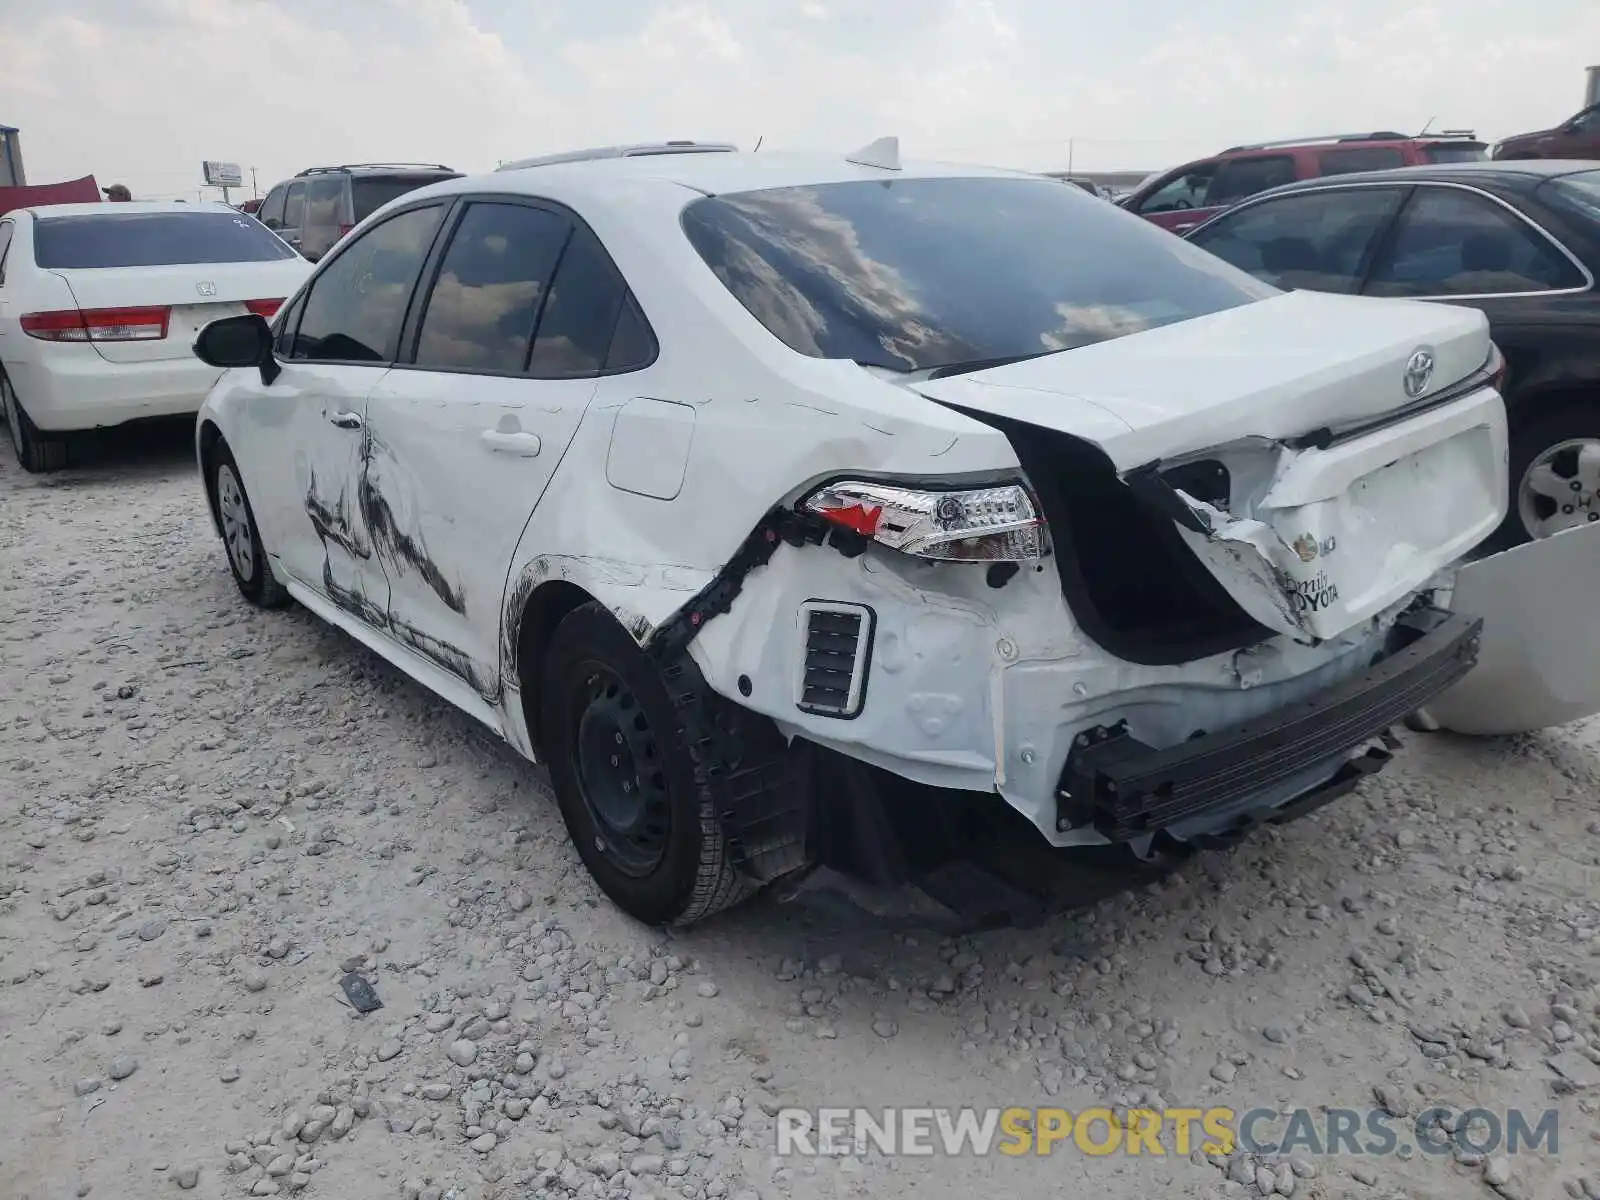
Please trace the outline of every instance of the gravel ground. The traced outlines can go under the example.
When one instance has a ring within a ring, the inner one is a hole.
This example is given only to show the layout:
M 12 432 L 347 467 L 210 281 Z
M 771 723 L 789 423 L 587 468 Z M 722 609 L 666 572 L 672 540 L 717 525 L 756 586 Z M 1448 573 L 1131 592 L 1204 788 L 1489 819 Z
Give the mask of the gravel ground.
M 1392 770 L 1329 809 L 1226 853 L 1203 856 L 1167 882 L 1035 929 L 956 939 L 802 899 L 765 898 L 691 932 L 667 935 L 631 924 L 604 901 L 575 860 L 541 774 L 372 654 L 302 611 L 258 614 L 239 599 L 208 523 L 183 431 L 111 443 L 70 473 L 33 479 L 0 462 L 0 988 L 0 1197 L 11 1198 L 295 1195 L 336 1198 L 647 1197 L 669 1198 L 1187 1196 L 1525 1198 L 1600 1195 L 1600 887 L 1599 725 L 1504 742 L 1412 735 Z M 1182 1156 L 776 1159 L 772 1115 L 781 1105 L 1192 1105 L 1559 1110 L 1559 1153 L 1219 1160 Z M 371 983 L 383 1007 L 358 1016 L 339 986 L 352 970 Z

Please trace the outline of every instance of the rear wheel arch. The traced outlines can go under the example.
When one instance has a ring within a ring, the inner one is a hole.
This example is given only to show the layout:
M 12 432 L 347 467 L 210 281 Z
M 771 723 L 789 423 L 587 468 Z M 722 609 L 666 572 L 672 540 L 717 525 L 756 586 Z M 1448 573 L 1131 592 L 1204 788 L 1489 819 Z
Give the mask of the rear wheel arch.
M 580 586 L 565 579 L 545 581 L 532 591 L 516 616 L 516 624 L 510 631 L 509 644 L 515 648 L 514 675 L 520 689 L 523 715 L 529 742 L 542 759 L 545 755 L 540 745 L 539 692 L 544 666 L 555 631 L 568 614 L 596 598 Z

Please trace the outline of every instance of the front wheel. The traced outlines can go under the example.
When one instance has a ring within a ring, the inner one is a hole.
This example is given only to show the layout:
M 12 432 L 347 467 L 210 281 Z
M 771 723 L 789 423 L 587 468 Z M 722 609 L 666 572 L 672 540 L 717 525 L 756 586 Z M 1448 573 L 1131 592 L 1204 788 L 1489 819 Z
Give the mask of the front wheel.
M 591 601 L 570 613 L 555 631 L 540 684 L 540 739 L 566 826 L 582 861 L 607 896 L 628 914 L 650 925 L 689 924 L 740 901 L 756 888 L 735 869 L 716 812 L 727 765 L 714 762 L 716 740 L 702 726 L 713 696 L 675 693 L 661 670 L 601 604 Z
M 250 603 L 263 608 L 282 608 L 290 599 L 286 590 L 272 575 L 259 530 L 235 461 L 225 446 L 218 446 L 210 464 L 210 490 L 216 509 L 230 570 L 241 593 Z
M 1509 470 L 1512 491 L 1508 516 L 1492 540 L 1496 549 L 1503 549 L 1570 529 L 1600 523 L 1600 403 L 1563 405 L 1512 427 Z

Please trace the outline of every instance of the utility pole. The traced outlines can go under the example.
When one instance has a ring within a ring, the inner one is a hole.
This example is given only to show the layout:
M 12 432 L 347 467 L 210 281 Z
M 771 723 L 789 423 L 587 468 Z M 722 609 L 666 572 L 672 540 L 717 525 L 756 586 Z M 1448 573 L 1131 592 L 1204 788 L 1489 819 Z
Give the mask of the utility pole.
M 252 181 L 252 199 L 259 199 L 260 194 L 257 182 L 257 168 L 253 166 L 250 169 Z
M 223 185 L 221 189 L 223 196 L 223 200 L 225 204 L 231 204 L 229 189 L 229 185 Z
M 1068 151 L 1067 160 L 1067 172 L 1070 177 L 1073 167 L 1074 145 L 1074 140 L 1069 138 L 1067 146 Z

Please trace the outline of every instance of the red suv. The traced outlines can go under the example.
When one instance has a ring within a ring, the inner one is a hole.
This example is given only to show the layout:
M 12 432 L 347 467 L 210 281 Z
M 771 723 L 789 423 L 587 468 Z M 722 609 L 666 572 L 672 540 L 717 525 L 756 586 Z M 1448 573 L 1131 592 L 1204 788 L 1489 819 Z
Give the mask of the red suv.
M 1487 147 L 1470 131 L 1446 131 L 1432 135 L 1415 136 L 1379 131 L 1238 146 L 1147 179 L 1120 205 L 1175 233 L 1187 232 L 1218 212 L 1253 195 L 1279 185 L 1324 176 L 1420 165 L 1482 160 L 1488 158 Z
M 1595 104 L 1581 111 L 1554 129 L 1516 135 L 1499 143 L 1494 150 L 1494 158 L 1506 160 L 1527 159 L 1600 159 L 1600 104 Z

